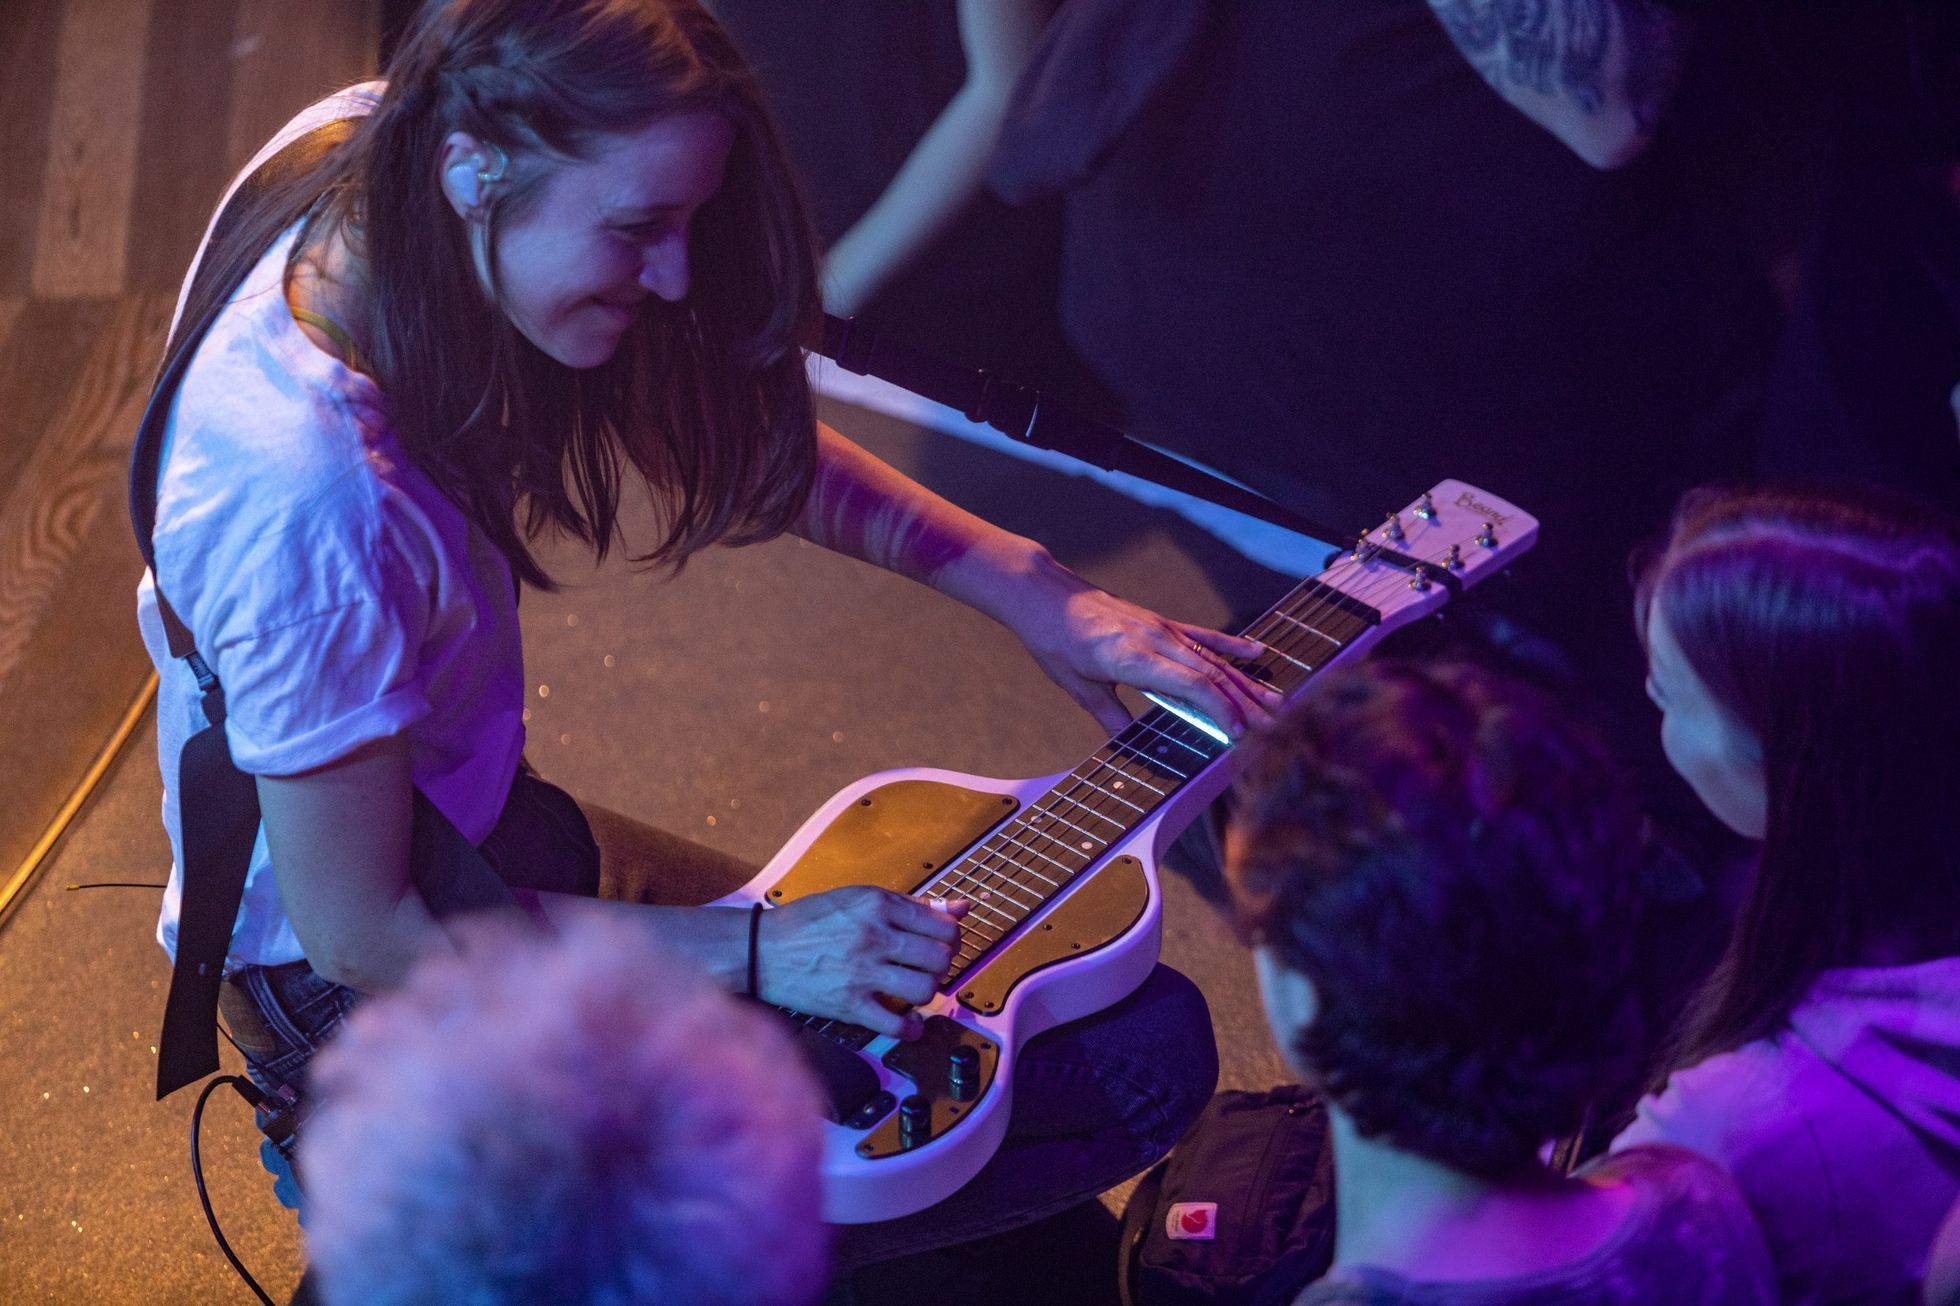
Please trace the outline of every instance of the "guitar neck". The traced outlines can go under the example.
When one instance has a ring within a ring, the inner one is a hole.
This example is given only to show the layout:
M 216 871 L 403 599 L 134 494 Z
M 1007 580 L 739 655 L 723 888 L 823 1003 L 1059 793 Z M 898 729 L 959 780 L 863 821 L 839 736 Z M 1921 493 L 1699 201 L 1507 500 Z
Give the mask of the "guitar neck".
M 1231 742 L 1186 714 L 1160 707 L 1149 710 L 916 891 L 920 896 L 967 899 L 971 904 L 951 974 L 954 980 L 1140 828 L 1230 751 Z M 1290 698 L 1343 655 L 1441 606 L 1447 595 L 1501 569 L 1536 542 L 1537 522 L 1529 514 L 1469 484 L 1446 479 L 1358 541 L 1316 576 L 1304 580 L 1244 631 L 1267 651 L 1241 666 Z
M 964 898 L 972 904 L 964 922 L 962 949 L 953 962 L 953 979 L 1112 850 L 1230 750 L 1231 745 L 1170 710 L 1152 708 L 1104 744 L 1033 803 L 1022 809 L 921 890 L 926 896 Z M 1380 623 L 1380 612 L 1317 576 L 1306 580 L 1243 631 L 1267 647 L 1259 658 L 1239 664 L 1289 697 Z

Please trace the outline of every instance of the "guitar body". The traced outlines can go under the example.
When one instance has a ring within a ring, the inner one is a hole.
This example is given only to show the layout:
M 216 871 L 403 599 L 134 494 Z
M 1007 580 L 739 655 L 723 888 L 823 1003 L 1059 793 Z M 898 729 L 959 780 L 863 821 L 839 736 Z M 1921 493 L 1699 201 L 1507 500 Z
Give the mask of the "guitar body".
M 1157 963 L 1163 923 L 1156 858 L 1233 779 L 1235 754 L 1221 733 L 1185 709 L 1166 703 L 1139 718 L 1071 772 L 1025 780 L 1000 780 L 925 768 L 887 771 L 854 782 L 828 800 L 750 882 L 719 901 L 725 906 L 777 905 L 844 886 L 869 885 L 920 898 L 962 898 L 970 903 L 950 978 L 923 1007 L 924 1036 L 906 1044 L 842 1022 L 791 1012 L 800 1046 L 831 1099 L 823 1167 L 825 1220 L 858 1224 L 913 1214 L 953 1194 L 986 1164 L 1008 1129 L 1016 1059 L 1031 1037 L 1116 1004 L 1140 985 Z M 1397 626 L 1438 609 L 1450 593 L 1499 568 L 1535 541 L 1536 520 L 1477 488 L 1445 480 L 1398 517 L 1296 589 L 1245 632 L 1268 646 L 1268 654 L 1242 666 L 1288 695 L 1336 660 L 1358 654 Z
M 1018 1050 L 1037 1034 L 1112 1006 L 1139 986 L 1159 960 L 1162 919 L 1156 855 L 1170 841 L 1230 780 L 1222 767 L 1215 783 L 1181 793 L 1175 807 L 1156 815 L 1116 846 L 1101 871 L 1079 879 L 952 989 L 940 992 L 918 1014 L 952 1021 L 989 1059 L 984 1087 L 969 1103 L 939 1102 L 931 1144 L 865 1156 L 866 1131 L 833 1121 L 826 1124 L 824 1219 L 836 1224 L 892 1219 L 945 1199 L 979 1172 L 1000 1143 L 1011 1112 L 1013 1071 Z M 774 905 L 851 884 L 868 884 L 906 895 L 913 893 L 1005 819 L 1052 790 L 1061 776 L 1012 781 L 926 768 L 881 772 L 850 784 L 825 803 L 754 879 L 719 902 L 742 907 L 760 900 Z M 861 1050 L 878 1075 L 880 1090 L 901 1101 L 919 1091 L 920 1083 L 882 1059 L 900 1045 L 881 1036 Z M 948 1042 L 952 1032 L 935 1025 L 924 1042 Z

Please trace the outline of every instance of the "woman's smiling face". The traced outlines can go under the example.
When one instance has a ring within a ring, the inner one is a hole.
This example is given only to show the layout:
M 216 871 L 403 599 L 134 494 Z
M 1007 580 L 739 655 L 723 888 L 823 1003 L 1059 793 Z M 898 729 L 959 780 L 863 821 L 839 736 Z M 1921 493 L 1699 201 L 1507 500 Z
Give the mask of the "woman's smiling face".
M 702 109 L 661 117 L 640 131 L 603 136 L 588 159 L 548 163 L 537 194 L 500 228 L 496 256 L 504 310 L 511 321 L 541 351 L 570 368 L 591 368 L 609 361 L 649 295 L 679 303 L 690 289 L 689 238 L 694 215 L 720 188 L 733 141 L 734 127 L 724 115 Z M 452 138 L 443 165 L 480 147 L 461 134 Z M 457 205 L 467 220 L 469 205 Z

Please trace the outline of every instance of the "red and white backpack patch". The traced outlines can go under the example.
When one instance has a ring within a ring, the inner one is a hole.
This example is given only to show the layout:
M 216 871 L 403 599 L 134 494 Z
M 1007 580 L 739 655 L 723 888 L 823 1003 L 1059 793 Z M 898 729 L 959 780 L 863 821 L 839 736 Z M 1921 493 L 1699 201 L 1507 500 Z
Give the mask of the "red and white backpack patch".
M 1217 1216 L 1217 1204 L 1213 1202 L 1182 1202 L 1171 1205 L 1166 1216 L 1166 1235 L 1173 1240 L 1214 1240 L 1216 1236 Z

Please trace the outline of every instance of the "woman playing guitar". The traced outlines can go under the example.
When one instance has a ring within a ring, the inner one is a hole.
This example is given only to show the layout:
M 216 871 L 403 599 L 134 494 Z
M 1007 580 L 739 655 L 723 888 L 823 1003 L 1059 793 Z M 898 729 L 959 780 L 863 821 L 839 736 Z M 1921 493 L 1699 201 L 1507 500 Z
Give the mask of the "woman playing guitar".
M 176 859 L 159 938 L 174 951 L 183 878 L 178 747 L 200 723 L 198 676 L 167 648 L 160 590 L 225 688 L 232 759 L 255 779 L 263 823 L 230 943 L 224 1006 L 260 1073 L 289 1085 L 360 994 L 390 988 L 447 934 L 411 881 L 411 811 L 418 790 L 495 863 L 523 907 L 545 924 L 578 909 L 616 912 L 735 990 L 902 1038 L 954 952 L 961 914 L 873 888 L 842 888 L 760 915 L 693 906 L 746 879 L 749 870 L 671 836 L 611 823 L 634 855 L 599 865 L 580 810 L 520 768 L 523 677 L 514 584 L 551 585 L 531 545 L 542 530 L 570 532 L 602 556 L 619 541 L 618 505 L 629 476 L 652 496 L 664 532 L 638 559 L 671 570 L 700 549 L 794 533 L 932 585 L 1012 628 L 1049 675 L 1112 731 L 1126 722 L 1115 684 L 1174 695 L 1234 731 L 1264 716 L 1274 696 L 1226 659 L 1258 655 L 1259 644 L 1161 618 L 1088 585 L 1035 544 L 982 522 L 904 478 L 815 420 L 799 344 L 814 337 L 817 259 L 779 145 L 742 58 L 695 0 L 453 0 L 426 6 L 378 83 L 342 91 L 289 123 L 260 158 L 328 124 L 309 158 L 243 193 L 188 287 L 173 355 L 193 351 L 169 416 L 141 620 L 160 677 L 160 745 Z M 1154 1161 L 1208 1097 L 1216 1064 L 1202 997 L 1161 966 L 1142 990 L 1097 1018 L 1053 1033 L 1063 1055 L 1023 1057 L 1027 1111 L 993 1169 L 955 1199 L 854 1246 L 858 1260 L 959 1240 L 1081 1199 Z

